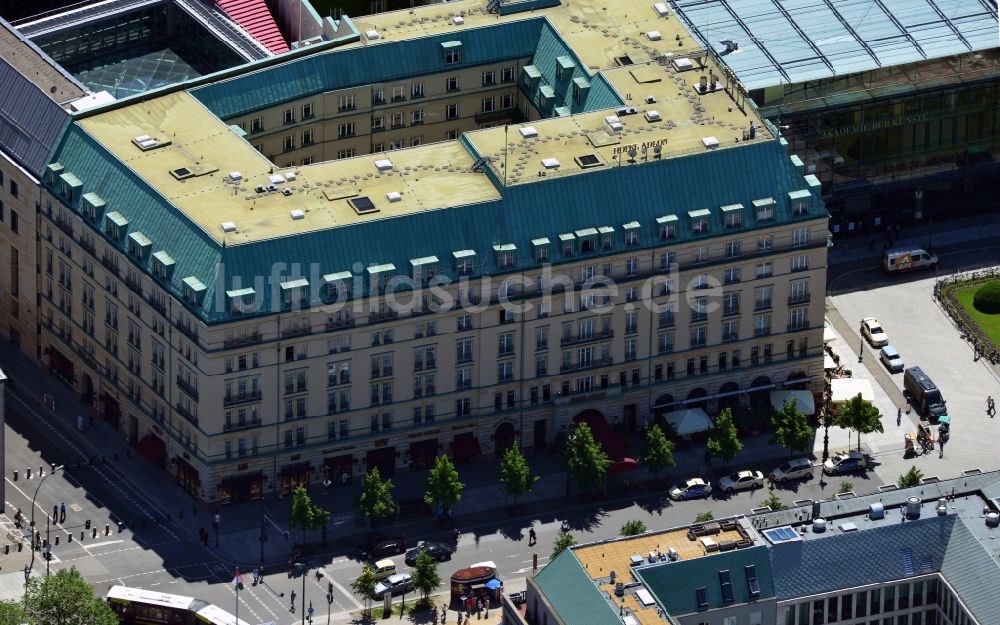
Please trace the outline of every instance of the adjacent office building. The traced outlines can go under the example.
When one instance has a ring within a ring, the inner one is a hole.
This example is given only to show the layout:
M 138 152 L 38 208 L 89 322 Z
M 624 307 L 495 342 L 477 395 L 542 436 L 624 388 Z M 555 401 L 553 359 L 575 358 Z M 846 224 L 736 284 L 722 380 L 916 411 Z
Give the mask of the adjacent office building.
M 816 502 L 810 505 L 567 548 L 527 582 L 526 602 L 516 607 L 505 597 L 502 614 L 505 625 L 558 625 L 574 623 L 624 625 L 821 625 L 966 625 L 996 623 L 1000 612 L 1000 578 L 993 534 L 1000 523 L 998 475 L 994 472 L 861 497 Z
M 720 81 L 721 70 L 666 9 L 632 0 L 598 11 L 587 3 L 488 3 L 468 0 L 339 22 L 354 33 L 315 53 L 299 51 L 72 113 L 39 154 L 33 204 L 22 208 L 21 231 L 3 233 L 38 275 L 20 281 L 20 301 L 39 302 L 38 310 L 3 308 L 5 329 L 23 322 L 21 346 L 62 379 L 150 460 L 161 464 L 198 499 L 232 503 L 324 480 L 347 483 L 375 466 L 385 475 L 424 468 L 441 452 L 463 461 L 516 446 L 543 448 L 576 421 L 635 430 L 676 410 L 765 402 L 771 388 L 816 388 L 821 382 L 827 214 L 819 197 L 819 185 L 755 109 Z

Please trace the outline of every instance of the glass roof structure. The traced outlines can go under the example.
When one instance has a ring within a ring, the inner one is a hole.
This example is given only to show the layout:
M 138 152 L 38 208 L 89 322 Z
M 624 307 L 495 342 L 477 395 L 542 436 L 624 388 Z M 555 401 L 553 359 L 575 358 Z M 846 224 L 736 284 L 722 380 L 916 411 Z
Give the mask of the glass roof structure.
M 748 90 L 803 82 L 997 47 L 998 43 L 997 5 L 989 0 L 671 0 L 675 11 L 695 37 L 717 52 Z

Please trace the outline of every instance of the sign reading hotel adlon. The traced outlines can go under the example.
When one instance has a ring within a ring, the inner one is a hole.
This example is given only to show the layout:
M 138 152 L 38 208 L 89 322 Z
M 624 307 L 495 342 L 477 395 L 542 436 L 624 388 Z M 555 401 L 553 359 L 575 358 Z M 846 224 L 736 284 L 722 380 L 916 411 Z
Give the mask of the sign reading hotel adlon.
M 641 152 L 644 149 L 652 148 L 659 145 L 666 145 L 668 141 L 667 137 L 648 141 L 638 144 L 620 145 L 613 148 L 612 155 L 626 154 L 629 150 L 633 149 L 637 152 Z

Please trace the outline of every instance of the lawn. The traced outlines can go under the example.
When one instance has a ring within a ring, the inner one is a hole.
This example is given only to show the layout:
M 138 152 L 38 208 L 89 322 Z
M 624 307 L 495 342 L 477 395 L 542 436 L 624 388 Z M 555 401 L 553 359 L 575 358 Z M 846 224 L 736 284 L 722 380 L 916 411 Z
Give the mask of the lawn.
M 973 298 L 980 285 L 971 287 L 955 289 L 954 293 L 957 300 L 965 309 L 979 327 L 990 339 L 994 346 L 1000 348 L 1000 314 L 986 314 L 979 311 L 973 306 Z

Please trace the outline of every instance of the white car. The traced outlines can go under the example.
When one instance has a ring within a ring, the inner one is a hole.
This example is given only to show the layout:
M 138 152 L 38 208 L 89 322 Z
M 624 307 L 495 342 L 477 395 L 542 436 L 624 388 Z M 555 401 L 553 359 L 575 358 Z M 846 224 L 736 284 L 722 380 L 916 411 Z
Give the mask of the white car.
M 759 471 L 747 471 L 738 471 L 719 479 L 719 486 L 722 491 L 729 494 L 739 490 L 751 490 L 759 488 L 764 485 L 764 475 Z
M 861 334 L 869 343 L 873 347 L 878 348 L 888 344 L 889 340 L 877 319 L 872 317 L 862 319 L 861 330 Z
M 670 498 L 676 500 L 683 500 L 707 497 L 711 494 L 711 485 L 701 478 L 692 478 L 680 484 L 673 486 L 669 491 Z
M 812 461 L 807 458 L 798 458 L 787 461 L 772 471 L 770 475 L 771 480 L 777 483 L 784 483 L 791 480 L 813 476 L 813 466 Z

